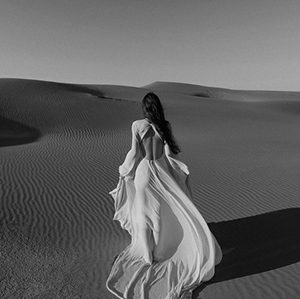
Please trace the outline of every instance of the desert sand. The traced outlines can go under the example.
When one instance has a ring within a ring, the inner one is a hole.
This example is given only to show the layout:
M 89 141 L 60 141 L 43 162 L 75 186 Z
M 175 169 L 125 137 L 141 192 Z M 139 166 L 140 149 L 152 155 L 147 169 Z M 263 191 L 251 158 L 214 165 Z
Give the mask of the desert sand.
M 131 145 L 131 124 L 134 120 L 142 118 L 141 99 L 150 90 L 158 94 L 165 108 L 166 117 L 172 124 L 174 133 L 182 149 L 181 159 L 189 166 L 194 202 L 218 240 L 225 254 L 212 280 L 199 286 L 194 292 L 194 298 L 208 299 L 299 298 L 300 290 L 300 154 L 300 93 L 273 91 L 246 91 L 207 87 L 180 83 L 157 82 L 141 88 L 109 85 L 79 85 L 16 79 L 0 79 L 0 246 L 0 298 L 64 298 L 109 299 L 115 297 L 105 289 L 105 283 L 115 256 L 129 244 L 129 236 L 113 219 L 114 210 L 113 201 L 108 192 L 116 187 L 119 167 Z

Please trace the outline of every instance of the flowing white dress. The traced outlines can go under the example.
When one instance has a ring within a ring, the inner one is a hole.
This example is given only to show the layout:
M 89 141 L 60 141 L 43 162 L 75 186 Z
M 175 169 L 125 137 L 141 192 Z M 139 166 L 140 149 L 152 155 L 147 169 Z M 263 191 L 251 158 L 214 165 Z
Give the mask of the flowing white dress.
M 145 135 L 151 128 L 159 135 L 154 126 L 145 119 L 132 122 L 132 146 L 126 157 L 124 162 L 119 168 L 120 178 L 116 189 L 110 192 L 114 200 L 115 206 L 114 220 L 118 220 L 123 228 L 127 230 L 131 236 L 131 244 L 116 258 L 107 281 L 107 288 L 119 298 L 158 299 L 171 299 L 180 298 L 203 282 L 213 278 L 215 265 L 221 261 L 222 253 L 220 248 L 202 216 L 192 202 L 191 190 L 188 182 L 189 172 L 187 166 L 172 153 L 169 147 L 165 142 L 163 155 L 158 160 L 148 160 L 143 157 L 141 143 Z

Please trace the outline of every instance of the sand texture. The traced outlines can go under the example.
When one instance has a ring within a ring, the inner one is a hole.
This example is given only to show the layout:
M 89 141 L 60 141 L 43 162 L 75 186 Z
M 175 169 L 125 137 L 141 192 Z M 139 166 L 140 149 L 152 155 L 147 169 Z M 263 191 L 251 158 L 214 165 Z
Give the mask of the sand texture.
M 141 118 L 141 99 L 150 90 L 156 92 L 164 104 L 167 118 L 172 124 L 174 133 L 182 148 L 181 158 L 189 167 L 195 204 L 208 223 L 225 253 L 222 263 L 217 267 L 215 277 L 194 291 L 194 298 L 234 299 L 247 298 L 297 299 L 300 295 L 300 154 L 300 93 L 292 92 L 238 91 L 177 83 L 157 82 L 141 88 L 107 85 L 77 85 L 18 79 L 0 79 L 0 298 L 64 298 L 109 299 L 115 297 L 105 289 L 105 282 L 115 256 L 129 244 L 129 236 L 113 219 L 113 201 L 108 192 L 115 188 L 118 178 L 118 168 L 131 144 L 131 122 Z

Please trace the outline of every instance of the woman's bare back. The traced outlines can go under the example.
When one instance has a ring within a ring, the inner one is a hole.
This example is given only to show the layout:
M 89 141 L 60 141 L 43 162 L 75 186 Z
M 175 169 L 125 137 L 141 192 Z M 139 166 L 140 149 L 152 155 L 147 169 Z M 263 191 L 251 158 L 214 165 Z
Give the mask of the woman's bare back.
M 144 136 L 142 140 L 142 150 L 144 158 L 148 160 L 156 160 L 160 158 L 162 156 L 164 148 L 164 143 L 160 136 L 159 135 L 153 127 L 151 126 L 147 132 Z

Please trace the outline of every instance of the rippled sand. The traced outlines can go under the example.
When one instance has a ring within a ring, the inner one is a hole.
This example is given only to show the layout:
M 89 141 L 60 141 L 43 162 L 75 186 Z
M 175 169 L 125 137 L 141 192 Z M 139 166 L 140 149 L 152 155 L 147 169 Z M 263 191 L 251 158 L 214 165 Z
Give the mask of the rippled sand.
M 107 193 L 116 186 L 119 166 L 131 144 L 130 128 L 132 121 L 141 118 L 141 99 L 150 89 L 158 93 L 166 109 L 166 115 L 182 148 L 182 158 L 190 168 L 195 204 L 209 224 L 226 254 L 213 280 L 200 286 L 194 293 L 194 298 L 298 298 L 300 269 L 300 241 L 298 230 L 300 223 L 300 160 L 299 155 L 300 93 L 236 91 L 184 84 L 160 82 L 141 88 L 107 85 L 76 85 L 28 80 L 0 79 L 0 180 L 1 184 L 0 235 L 0 291 L 2 298 L 114 298 L 104 287 L 114 256 L 126 247 L 130 241 L 127 234 L 113 220 L 113 201 Z

